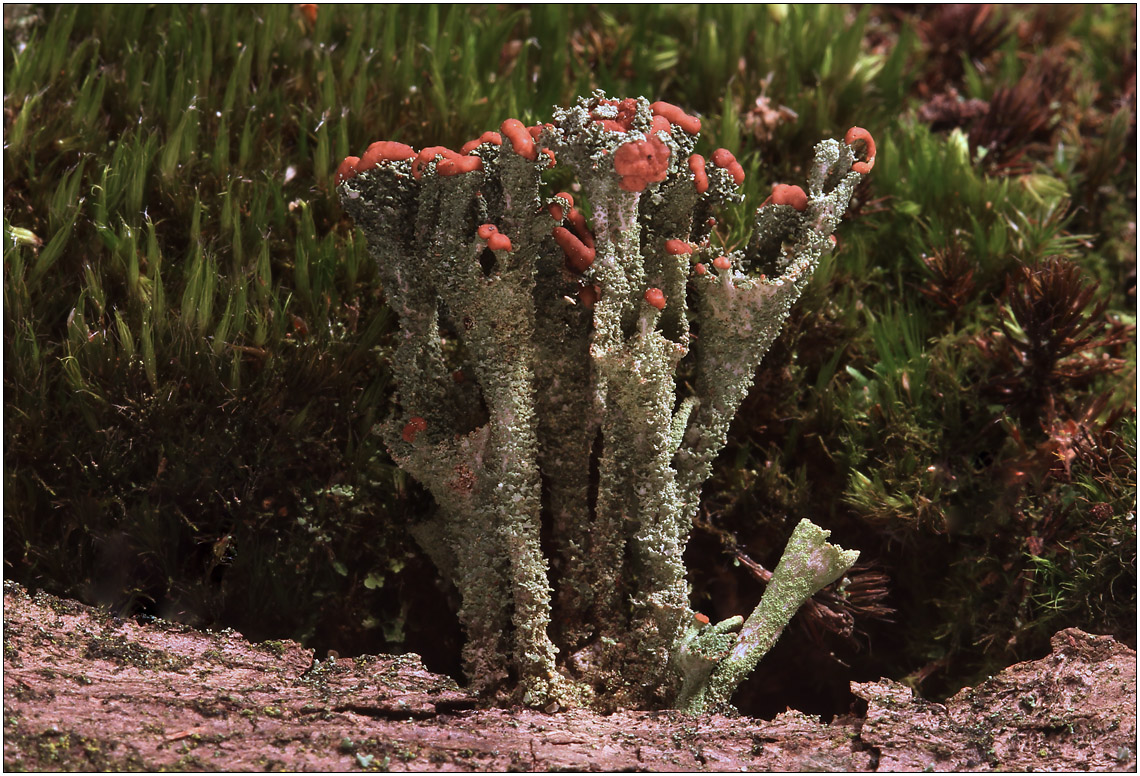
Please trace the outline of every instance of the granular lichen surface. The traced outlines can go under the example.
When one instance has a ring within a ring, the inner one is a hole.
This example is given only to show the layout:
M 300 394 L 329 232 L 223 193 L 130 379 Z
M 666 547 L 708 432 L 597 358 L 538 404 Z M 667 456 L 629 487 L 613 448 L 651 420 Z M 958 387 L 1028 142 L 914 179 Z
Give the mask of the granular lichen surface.
M 462 596 L 466 673 L 476 691 L 541 707 L 592 703 L 642 706 L 681 705 L 693 712 L 724 703 L 804 601 L 842 576 L 858 555 L 826 544 L 827 533 L 814 528 L 813 542 L 791 542 L 770 598 L 733 638 L 740 617 L 707 627 L 691 609 L 683 555 L 705 482 L 761 361 L 822 256 L 833 250 L 835 231 L 857 185 L 876 162 L 875 140 L 860 127 L 818 145 L 804 187 L 778 182 L 755 212 L 752 236 L 746 246 L 730 249 L 713 233 L 719 208 L 740 200 L 745 171 L 729 149 L 719 148 L 707 160 L 695 151 L 701 120 L 673 104 L 594 93 L 531 127 L 511 118 L 456 150 L 380 141 L 342 163 L 335 174 L 341 203 L 367 237 L 388 303 L 401 321 L 391 365 L 398 386 L 393 415 L 379 428 L 394 459 L 432 492 L 438 512 L 410 530 Z M 574 193 L 552 190 L 547 178 L 552 169 L 572 176 Z M 825 568 L 812 570 L 805 554 L 818 551 Z

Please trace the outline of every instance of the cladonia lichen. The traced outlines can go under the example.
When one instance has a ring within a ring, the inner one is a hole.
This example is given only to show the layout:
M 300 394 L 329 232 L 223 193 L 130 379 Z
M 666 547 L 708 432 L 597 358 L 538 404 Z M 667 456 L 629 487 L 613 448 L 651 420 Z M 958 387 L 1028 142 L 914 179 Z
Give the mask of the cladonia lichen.
M 439 511 L 411 531 L 461 595 L 465 667 L 474 690 L 545 707 L 601 701 L 640 706 L 674 705 L 695 712 L 723 705 L 805 600 L 848 570 L 857 554 L 826 543 L 827 533 L 805 520 L 796 528 L 762 602 L 751 615 L 711 624 L 691 609 L 683 555 L 703 486 L 762 358 L 819 260 L 834 244 L 833 234 L 858 182 L 874 163 L 874 141 L 859 127 L 817 146 L 805 189 L 779 183 L 756 211 L 753 236 L 744 248 L 727 251 L 712 238 L 718 206 L 739 199 L 745 170 L 728 150 L 718 149 L 707 160 L 694 152 L 701 121 L 668 103 L 609 99 L 599 91 L 570 108 L 555 110 L 551 123 L 527 127 L 513 118 L 456 151 L 438 146 L 419 150 L 384 140 L 342 163 L 336 175 L 341 204 L 367 236 L 388 300 L 401 322 L 391 366 L 399 388 L 393 416 L 379 428 L 394 459 L 432 493 Z M 556 165 L 575 178 L 574 194 L 551 191 L 544 173 Z

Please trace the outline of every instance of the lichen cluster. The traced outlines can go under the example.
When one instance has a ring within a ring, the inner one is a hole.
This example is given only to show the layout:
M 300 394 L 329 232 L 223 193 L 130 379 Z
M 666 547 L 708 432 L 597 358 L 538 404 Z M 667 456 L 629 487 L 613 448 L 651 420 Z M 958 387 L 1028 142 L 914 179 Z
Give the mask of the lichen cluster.
M 474 689 L 535 705 L 595 703 L 680 706 L 695 712 L 724 702 L 808 596 L 842 576 L 857 555 L 826 543 L 827 533 L 804 520 L 797 529 L 764 599 L 746 623 L 739 616 L 714 625 L 690 608 L 683 555 L 702 488 L 758 366 L 821 256 L 834 247 L 833 234 L 857 184 L 874 163 L 874 142 L 864 129 L 818 144 L 805 189 L 780 183 L 756 212 L 753 236 L 745 247 L 729 251 L 712 240 L 717 207 L 739 199 L 745 170 L 726 148 L 706 158 L 694 153 L 701 122 L 673 105 L 639 99 L 612 100 L 597 92 L 535 127 L 510 119 L 457 151 L 382 141 L 343 162 L 336 175 L 341 204 L 365 233 L 400 328 L 391 367 L 398 382 L 398 405 L 380 429 L 394 459 L 433 494 L 439 512 L 411 531 L 462 595 L 466 669 Z M 544 173 L 557 165 L 574 173 L 576 194 L 550 191 Z

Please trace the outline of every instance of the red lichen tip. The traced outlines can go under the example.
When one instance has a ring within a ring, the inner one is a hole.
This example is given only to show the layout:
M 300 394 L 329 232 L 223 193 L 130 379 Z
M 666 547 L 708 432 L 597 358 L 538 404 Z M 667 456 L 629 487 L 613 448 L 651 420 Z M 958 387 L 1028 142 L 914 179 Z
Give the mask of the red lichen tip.
M 725 169 L 733 178 L 736 185 L 740 185 L 746 177 L 742 167 L 731 152 L 724 148 L 718 148 L 712 155 L 711 160 L 715 166 Z
M 618 186 L 623 190 L 633 192 L 642 192 L 649 183 L 662 181 L 666 177 L 671 153 L 667 145 L 655 136 L 643 141 L 631 141 L 618 146 L 613 153 L 615 172 L 622 178 Z
M 694 177 L 695 188 L 698 193 L 705 193 L 709 186 L 705 168 L 706 164 L 704 157 L 698 154 L 692 154 L 688 160 L 688 165 Z
M 572 208 L 568 215 L 568 219 L 577 236 L 583 243 L 587 247 L 593 249 L 595 245 L 594 237 L 592 233 L 589 229 L 584 215 L 576 208 Z
M 864 175 L 870 172 L 874 165 L 876 154 L 876 145 L 871 133 L 865 129 L 856 126 L 849 128 L 844 137 L 844 141 L 847 145 L 855 147 L 855 153 L 859 153 L 861 144 L 864 159 L 856 162 L 851 166 L 854 171 Z
M 318 4 L 312 3 L 304 3 L 302 4 L 298 4 L 298 9 L 306 19 L 310 25 L 315 26 L 318 18 Z
M 543 130 L 547 128 L 553 129 L 555 125 L 548 123 L 544 124 L 539 124 L 527 127 L 527 130 L 533 139 L 537 141 Z
M 710 619 L 707 615 L 698 612 L 694 614 L 694 619 L 701 623 L 706 625 L 710 623 Z
M 424 418 L 417 416 L 413 416 L 405 426 L 402 431 L 402 437 L 405 442 L 413 443 L 418 433 L 426 430 L 427 424 Z
M 611 100 L 601 100 L 596 108 L 590 114 L 595 123 L 601 124 L 606 130 L 621 133 L 625 133 L 630 130 L 638 111 L 638 101 L 633 98 L 626 98 L 619 102 Z M 597 109 L 603 106 L 617 109 L 607 115 Z
M 477 156 L 456 156 L 451 158 L 446 158 L 439 161 L 437 165 L 437 173 L 445 177 L 468 173 L 472 172 L 482 167 L 482 159 Z
M 672 124 L 665 116 L 655 115 L 652 119 L 650 131 L 650 134 L 655 134 L 658 132 L 663 131 L 671 135 L 672 133 Z
M 490 236 L 487 240 L 488 247 L 493 251 L 505 251 L 509 252 L 513 250 L 511 242 L 508 236 L 499 232 Z
M 365 152 L 357 166 L 357 172 L 363 172 L 373 168 L 381 162 L 388 161 L 401 161 L 414 158 L 417 152 L 411 147 L 402 143 L 391 141 L 378 141 L 371 144 Z
M 598 119 L 592 123 L 600 125 L 606 130 L 623 134 L 627 132 L 627 127 L 616 121 L 609 119 Z
M 661 101 L 651 103 L 650 108 L 654 115 L 663 117 L 673 124 L 680 126 L 682 130 L 690 134 L 696 134 L 700 132 L 701 124 L 700 119 L 690 115 L 676 105 Z
M 808 201 L 806 193 L 798 185 L 774 184 L 771 195 L 762 203 L 761 207 L 768 204 L 789 205 L 798 211 L 804 211 L 807 207 Z
M 499 133 L 491 131 L 486 131 L 478 138 L 466 142 L 460 149 L 460 153 L 464 155 L 469 154 L 481 145 L 485 143 L 490 143 L 497 146 L 502 144 L 502 139 Z
M 587 246 L 576 236 L 567 229 L 561 226 L 555 227 L 552 234 L 566 256 L 568 266 L 573 271 L 582 273 L 592 265 L 596 255 L 595 249 Z
M 548 209 L 554 220 L 560 223 L 563 219 L 565 213 L 563 204 L 557 201 L 560 199 L 565 200 L 569 203 L 569 207 L 573 207 L 574 200 L 572 196 L 565 192 L 560 192 L 555 195 L 555 201 L 550 204 Z
M 531 161 L 535 161 L 537 157 L 537 149 L 534 139 L 526 126 L 516 119 L 510 118 L 504 121 L 499 129 L 503 137 L 509 140 L 515 153 Z
M 421 178 L 422 174 L 422 166 L 432 161 L 438 156 L 442 156 L 446 159 L 460 158 L 455 151 L 443 146 L 433 146 L 422 149 L 416 156 L 412 163 L 411 168 L 412 174 L 417 180 Z
M 509 251 L 513 250 L 510 238 L 499 232 L 496 226 L 490 223 L 486 223 L 478 227 L 476 234 L 481 239 L 486 241 L 488 248 L 494 251 L 502 250 Z
M 707 272 L 707 267 L 702 263 L 697 263 L 694 268 L 695 272 L 699 275 L 705 275 Z
M 718 148 L 713 153 L 711 158 L 714 165 L 719 167 L 726 168 L 733 163 L 737 161 L 733 153 L 725 148 Z
M 344 159 L 338 167 L 335 176 L 335 185 L 339 185 L 345 181 L 353 177 L 357 171 L 357 166 L 361 160 L 359 157 L 349 156 Z
M 666 252 L 671 255 L 684 255 L 691 254 L 692 250 L 692 246 L 688 243 L 682 240 L 676 239 L 667 239 L 664 245 Z
M 653 287 L 655 288 L 649 288 L 645 293 L 645 299 L 647 303 L 659 310 L 663 310 L 666 305 L 666 299 L 661 289 Z
M 713 266 L 722 271 L 728 270 L 731 266 L 731 262 L 728 257 L 722 255 L 713 260 Z

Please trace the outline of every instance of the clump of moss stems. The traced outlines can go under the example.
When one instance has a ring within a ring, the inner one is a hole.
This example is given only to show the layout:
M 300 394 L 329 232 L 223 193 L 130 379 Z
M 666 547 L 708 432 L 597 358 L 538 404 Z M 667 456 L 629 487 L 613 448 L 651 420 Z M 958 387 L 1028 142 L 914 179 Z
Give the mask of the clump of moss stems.
M 733 148 L 746 169 L 745 200 L 763 199 L 762 181 L 796 178 L 790 161 L 809 157 L 812 144 L 857 123 L 872 130 L 880 147 L 874 176 L 857 195 L 838 250 L 822 263 L 736 423 L 709 486 L 711 524 L 749 546 L 781 547 L 800 513 L 826 522 L 843 546 L 859 546 L 889 579 L 895 623 L 861 622 L 876 647 L 873 657 L 848 640 L 819 645 L 784 636 L 801 659 L 904 677 L 934 696 L 1046 648 L 1049 634 L 1070 624 L 1131 639 L 1135 612 L 1134 248 L 1135 172 L 1134 9 L 1124 7 L 997 9 L 984 21 L 988 45 L 953 58 L 963 67 L 947 76 L 937 26 L 873 6 L 538 7 L 508 10 L 426 7 L 320 8 L 314 26 L 294 7 L 11 7 L 5 12 L 4 151 L 5 575 L 55 592 L 206 625 L 232 625 L 255 637 L 295 638 L 343 653 L 418 648 L 446 669 L 459 653 L 455 621 L 411 614 L 445 607 L 446 595 L 424 581 L 430 567 L 391 519 L 421 509 L 424 495 L 403 480 L 371 428 L 387 411 L 392 389 L 384 364 L 394 328 L 360 235 L 342 215 L 329 186 L 336 161 L 378 137 L 455 146 L 509 114 L 529 123 L 581 93 L 653 94 L 702 115 L 702 144 Z M 1090 296 L 1074 315 L 1099 334 L 1078 357 L 1109 368 L 1080 380 L 1046 380 L 1049 403 L 1002 383 L 1001 360 L 1031 346 L 1014 304 L 1026 277 L 1054 263 L 1074 267 L 1073 299 Z M 1028 76 L 1052 90 L 1044 119 L 1007 95 L 996 106 L 1025 130 L 997 135 L 980 125 L 923 126 L 918 109 L 938 93 L 992 105 Z M 750 611 L 760 595 L 718 553 L 693 548 L 694 603 L 718 620 Z M 745 239 L 748 214 L 727 209 L 717 232 L 729 248 Z M 774 652 L 757 676 L 757 687 L 786 667 Z M 1051 49 L 1059 64 L 1034 66 Z

